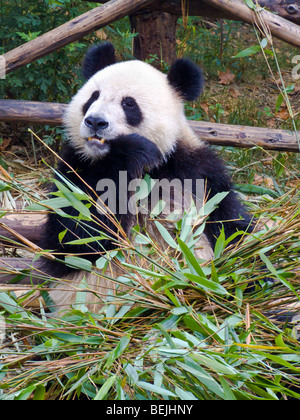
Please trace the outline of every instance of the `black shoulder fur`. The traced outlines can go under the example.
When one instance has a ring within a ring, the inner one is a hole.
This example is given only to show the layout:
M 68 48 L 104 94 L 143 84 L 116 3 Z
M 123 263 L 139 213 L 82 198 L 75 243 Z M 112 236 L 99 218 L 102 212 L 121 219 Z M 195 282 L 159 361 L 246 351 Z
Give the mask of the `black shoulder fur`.
M 230 192 L 221 202 L 216 210 L 210 216 L 205 228 L 205 232 L 213 249 L 220 234 L 220 229 L 224 226 L 226 238 L 228 238 L 238 231 L 252 231 L 251 221 L 251 217 L 235 193 L 232 182 L 221 159 L 218 156 L 210 147 L 206 146 L 195 149 L 189 149 L 179 145 L 176 150 L 169 158 L 166 164 L 152 171 L 151 176 L 154 179 L 160 179 L 164 178 L 171 179 L 179 178 L 182 182 L 186 179 L 196 180 L 203 179 L 206 185 L 206 199 L 209 200 L 218 193 L 225 192 Z M 196 195 L 196 184 L 193 182 L 193 194 Z

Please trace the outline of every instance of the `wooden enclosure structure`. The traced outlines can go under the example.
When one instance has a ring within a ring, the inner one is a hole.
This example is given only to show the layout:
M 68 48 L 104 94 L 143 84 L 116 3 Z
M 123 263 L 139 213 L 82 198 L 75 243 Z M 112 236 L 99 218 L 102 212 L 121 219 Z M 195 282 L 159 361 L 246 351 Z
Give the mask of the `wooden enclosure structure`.
M 257 7 L 256 11 L 252 10 L 245 4 L 243 0 L 204 0 L 200 2 L 191 0 L 191 3 L 184 0 L 164 0 L 160 1 L 150 0 L 104 0 L 102 6 L 95 8 L 55 29 L 4 54 L 3 58 L 5 62 L 7 74 L 61 48 L 66 45 L 80 39 L 88 34 L 93 32 L 127 15 L 133 16 L 135 12 L 140 11 L 148 10 L 149 7 L 158 7 L 159 11 L 164 10 L 168 11 L 170 15 L 179 14 L 179 4 L 190 4 L 186 9 L 180 9 L 183 13 L 211 15 L 215 14 L 216 17 L 229 17 L 233 19 L 243 20 L 248 23 L 261 27 L 260 20 L 265 23 L 273 35 L 295 46 L 300 47 L 300 27 L 294 23 L 290 22 L 276 14 L 270 12 L 265 9 Z M 278 4 L 278 0 L 254 0 L 263 3 Z M 161 34 L 152 34 L 152 38 L 161 37 Z M 279 7 L 279 13 L 283 13 L 284 8 Z M 281 2 L 292 0 L 282 0 Z
M 246 126 L 220 124 L 209 122 L 199 121 L 190 121 L 190 125 L 201 139 L 215 145 L 231 146 L 249 148 L 256 146 L 261 147 L 265 149 L 292 152 L 296 153 L 300 151 L 295 132 L 290 131 Z M 44 103 L 24 101 L 7 100 L 5 101 L 0 101 L 0 113 L 2 121 L 11 122 L 34 123 L 54 125 L 63 125 L 63 114 L 67 105 L 58 103 Z
M 174 36 L 178 17 L 183 14 L 240 20 L 260 28 L 263 21 L 272 35 L 300 48 L 300 0 L 253 0 L 255 8 L 249 8 L 243 0 L 102 0 L 101 5 L 49 32 L 4 54 L 5 70 L 7 74 L 55 51 L 129 14 L 133 30 L 140 34 L 135 39 L 134 51 L 137 58 L 145 58 L 145 52 L 154 54 L 163 47 L 168 61 L 175 59 L 173 49 L 175 40 Z M 190 122 L 193 128 L 201 138 L 213 144 L 247 147 L 258 145 L 264 148 L 286 151 L 300 152 L 296 134 L 281 130 L 271 130 L 252 127 L 229 126 L 202 122 Z M 27 123 L 52 124 L 61 124 L 65 105 L 33 102 L 0 100 L 0 121 Z M 44 219 L 44 214 L 31 216 L 16 212 L 0 219 L 0 236 L 27 245 L 30 241 L 38 244 L 40 227 Z M 11 258 L 0 262 L 0 272 L 5 273 L 13 268 L 17 271 L 30 267 L 31 261 L 22 261 Z M 0 277 L 0 283 L 6 283 L 11 280 L 12 274 Z M 157 33 L 153 33 L 153 23 L 155 25 Z M 8 244 L 2 240 L 3 247 Z M 268 11 L 262 7 L 268 7 Z

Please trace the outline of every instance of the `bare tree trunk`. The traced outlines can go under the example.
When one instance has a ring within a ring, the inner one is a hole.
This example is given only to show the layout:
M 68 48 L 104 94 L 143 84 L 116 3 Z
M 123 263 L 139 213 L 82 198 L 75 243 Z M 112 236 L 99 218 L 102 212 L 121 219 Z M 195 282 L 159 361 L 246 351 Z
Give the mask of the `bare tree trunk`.
M 163 62 L 170 66 L 176 59 L 176 31 L 178 16 L 164 12 L 152 11 L 141 11 L 130 16 L 130 19 L 133 33 L 139 33 L 134 39 L 134 56 L 140 60 L 151 60 L 152 65 L 161 70 Z

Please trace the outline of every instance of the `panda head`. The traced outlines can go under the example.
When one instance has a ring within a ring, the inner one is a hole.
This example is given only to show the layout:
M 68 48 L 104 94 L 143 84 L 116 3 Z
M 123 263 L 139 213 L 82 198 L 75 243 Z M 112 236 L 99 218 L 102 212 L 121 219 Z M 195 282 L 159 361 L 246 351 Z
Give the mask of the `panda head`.
M 88 81 L 75 96 L 67 109 L 65 116 L 65 124 L 69 138 L 73 145 L 85 159 L 93 160 L 102 159 L 110 153 L 110 143 L 120 135 L 129 135 L 135 133 L 145 137 L 157 145 L 164 156 L 168 155 L 174 148 L 178 140 L 182 138 L 188 130 L 188 125 L 184 112 L 184 100 L 195 100 L 200 95 L 203 85 L 203 79 L 201 71 L 195 64 L 186 59 L 176 60 L 167 76 L 148 64 L 140 61 L 116 62 L 114 47 L 109 43 L 104 43 L 91 49 L 86 55 L 83 66 L 83 74 Z

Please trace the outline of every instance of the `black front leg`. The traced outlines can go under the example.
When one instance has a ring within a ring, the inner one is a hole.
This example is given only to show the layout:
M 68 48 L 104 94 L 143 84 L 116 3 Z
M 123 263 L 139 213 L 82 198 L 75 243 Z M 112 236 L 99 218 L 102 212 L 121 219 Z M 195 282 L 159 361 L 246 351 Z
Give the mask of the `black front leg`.
M 63 254 L 84 254 L 83 257 L 95 262 L 99 257 L 99 253 L 105 251 L 113 249 L 118 238 L 114 234 L 119 234 L 118 222 L 127 235 L 128 234 L 134 217 L 129 211 L 127 203 L 129 198 L 128 185 L 131 180 L 142 177 L 146 170 L 159 166 L 163 160 L 163 156 L 155 144 L 141 136 L 134 134 L 127 136 L 121 136 L 109 142 L 110 151 L 107 157 L 90 163 L 81 159 L 73 148 L 69 145 L 65 150 L 63 158 L 76 172 L 71 171 L 68 165 L 60 163 L 58 169 L 67 179 L 92 197 L 94 201 L 98 201 L 97 205 L 92 204 L 90 211 L 93 220 L 87 221 L 79 221 L 75 218 L 79 216 L 78 211 L 72 206 L 62 210 L 72 218 L 59 216 L 55 213 L 50 213 L 46 224 L 43 245 L 44 249 L 50 249 Z M 67 244 L 75 240 L 100 236 L 102 232 L 113 238 L 100 240 L 86 244 Z M 72 270 L 60 263 L 52 264 L 50 269 L 60 276 L 64 275 Z M 110 208 L 109 194 L 115 195 L 112 199 L 116 205 Z M 107 189 L 111 187 L 111 191 L 105 194 L 102 188 L 106 182 Z M 61 242 L 59 240 L 59 233 L 67 230 Z M 109 207 L 107 212 L 101 201 Z M 95 194 L 91 193 L 91 189 L 87 185 L 92 188 Z M 54 185 L 53 192 L 58 190 Z M 122 201 L 120 213 L 120 198 Z
M 111 177 L 114 178 L 114 171 L 117 175 L 120 170 L 128 172 L 128 179 L 131 180 L 137 178 L 141 178 L 146 170 L 148 171 L 160 165 L 163 161 L 163 155 L 155 144 L 146 138 L 136 134 L 128 135 L 121 136 L 114 140 L 110 141 L 111 151 L 108 160 L 108 164 L 112 163 L 115 167 L 111 169 Z

